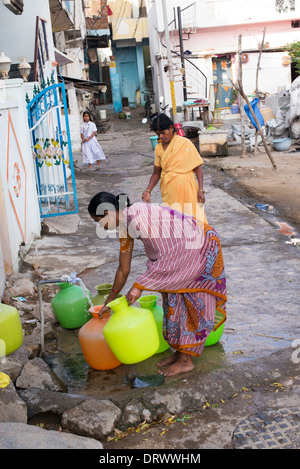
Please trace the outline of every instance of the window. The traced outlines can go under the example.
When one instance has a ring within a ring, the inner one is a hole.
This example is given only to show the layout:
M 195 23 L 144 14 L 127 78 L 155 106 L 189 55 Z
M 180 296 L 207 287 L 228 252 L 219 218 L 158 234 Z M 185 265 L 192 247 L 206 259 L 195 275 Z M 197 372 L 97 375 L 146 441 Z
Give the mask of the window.
M 140 18 L 147 17 L 147 8 L 145 6 L 141 6 L 139 9 L 139 16 Z
M 22 14 L 23 10 L 23 0 L 3 0 L 3 4 L 10 10 L 15 14 Z

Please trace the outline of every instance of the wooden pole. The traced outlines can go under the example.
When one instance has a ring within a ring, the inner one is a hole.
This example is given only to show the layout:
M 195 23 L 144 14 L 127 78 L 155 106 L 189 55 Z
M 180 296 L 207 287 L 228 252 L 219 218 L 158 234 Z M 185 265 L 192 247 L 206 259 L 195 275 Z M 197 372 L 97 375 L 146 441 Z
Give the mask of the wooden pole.
M 245 143 L 245 120 L 244 107 L 243 98 L 240 96 L 239 104 L 241 116 L 241 137 L 242 155 L 240 156 L 244 157 L 246 156 Z M 242 52 L 242 37 L 240 34 L 238 38 L 239 60 L 239 82 L 242 83 L 242 62 L 241 58 Z
M 265 37 L 266 27 L 265 27 L 263 32 L 263 36 L 262 41 L 260 47 L 259 55 L 257 64 L 256 75 L 256 89 L 255 94 L 257 98 L 258 96 L 258 81 L 259 69 L 262 51 L 264 43 Z M 258 132 L 256 129 L 255 138 L 255 144 L 254 153 L 256 156 L 258 147 L 257 143 L 258 139 Z
M 238 81 L 237 85 L 234 85 L 242 96 L 246 102 L 249 107 L 250 112 L 256 124 L 259 133 L 262 139 L 265 150 L 270 159 L 271 162 L 273 166 L 273 169 L 277 170 L 278 169 L 274 160 L 267 146 L 267 144 L 265 138 L 258 120 L 254 112 L 247 96 L 246 96 L 241 83 Z

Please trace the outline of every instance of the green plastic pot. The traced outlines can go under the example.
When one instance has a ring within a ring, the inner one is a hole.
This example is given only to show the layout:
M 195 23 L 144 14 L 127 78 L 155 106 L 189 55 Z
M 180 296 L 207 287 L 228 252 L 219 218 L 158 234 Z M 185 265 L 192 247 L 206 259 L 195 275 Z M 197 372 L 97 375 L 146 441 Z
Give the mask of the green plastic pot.
M 89 311 L 90 305 L 89 301 L 85 293 L 81 287 L 65 282 L 63 283 L 59 283 L 60 290 L 54 297 L 51 302 L 53 311 L 57 319 L 62 327 L 68 329 L 75 329 L 83 326 L 88 321 L 91 319 L 91 315 Z
M 104 305 L 106 297 L 110 292 L 113 285 L 110 283 L 104 283 L 106 284 L 102 284 L 95 286 L 97 293 L 96 295 L 92 297 L 92 302 L 94 306 L 100 305 Z
M 157 305 L 158 295 L 147 295 L 143 296 L 137 301 L 143 309 L 144 308 L 149 309 L 152 313 L 155 320 L 158 333 L 159 337 L 159 347 L 156 353 L 161 353 L 169 348 L 169 344 L 165 340 L 163 334 L 163 317 L 164 313 L 162 308 Z
M 224 323 L 214 331 L 211 331 L 205 343 L 205 346 L 210 346 L 216 344 L 220 340 L 224 330 L 225 323 Z M 215 315 L 214 326 L 219 323 L 223 317 L 216 309 Z

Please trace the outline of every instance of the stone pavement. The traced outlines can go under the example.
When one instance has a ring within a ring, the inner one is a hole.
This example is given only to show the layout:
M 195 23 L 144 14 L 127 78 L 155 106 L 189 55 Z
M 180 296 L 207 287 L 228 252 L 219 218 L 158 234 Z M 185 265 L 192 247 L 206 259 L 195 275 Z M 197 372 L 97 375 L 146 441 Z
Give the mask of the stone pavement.
M 201 357 L 195 361 L 195 369 L 186 375 L 167 379 L 162 386 L 155 388 L 130 389 L 124 385 L 124 376 L 129 373 L 145 374 L 156 373 L 156 356 L 134 367 L 121 367 L 109 373 L 95 372 L 90 380 L 76 380 L 76 376 L 66 383 L 70 391 L 91 396 L 108 397 L 121 407 L 134 400 L 159 404 L 165 413 L 174 414 L 191 413 L 191 419 L 183 426 L 173 425 L 161 436 L 163 423 L 150 429 L 148 435 L 130 435 L 123 439 L 104 444 L 104 448 L 243 448 L 270 447 L 283 448 L 287 446 L 299 449 L 299 440 L 293 436 L 292 428 L 299 429 L 299 362 L 296 342 L 299 337 L 299 299 L 300 250 L 285 243 L 286 239 L 271 225 L 239 200 L 229 195 L 214 183 L 214 175 L 207 160 L 205 166 L 206 212 L 209 222 L 219 233 L 223 249 L 228 285 L 227 319 L 223 336 L 219 344 L 205 349 Z M 92 293 L 97 284 L 112 281 L 118 264 L 118 239 L 99 239 L 96 234 L 96 226 L 87 213 L 88 201 L 100 189 L 116 193 L 127 192 L 132 202 L 139 201 L 151 174 L 153 165 L 153 151 L 148 137 L 152 135 L 141 123 L 140 111 L 136 110 L 131 120 L 122 121 L 110 115 L 111 129 L 97 137 L 108 159 L 97 168 L 90 170 L 82 164 L 80 154 L 74 155 L 76 162 L 76 179 L 79 202 L 79 215 L 44 220 L 44 235 L 24 258 L 28 265 L 37 264 L 45 279 L 76 271 Z M 132 271 L 123 292 L 128 291 L 138 273 L 145 268 L 145 257 L 142 247 L 136 243 L 132 264 Z M 53 361 L 54 370 L 64 382 L 64 371 L 61 363 Z M 161 202 L 158 185 L 152 195 L 153 202 Z M 289 427 L 286 432 L 282 427 L 282 420 Z M 60 343 L 62 355 L 68 353 Z

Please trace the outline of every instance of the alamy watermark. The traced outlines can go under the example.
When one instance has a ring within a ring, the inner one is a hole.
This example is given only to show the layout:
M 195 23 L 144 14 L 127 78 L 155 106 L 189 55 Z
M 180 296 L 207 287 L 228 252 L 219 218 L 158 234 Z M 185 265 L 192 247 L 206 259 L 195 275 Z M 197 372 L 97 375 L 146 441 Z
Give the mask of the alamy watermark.
M 119 227 L 117 226 L 116 209 L 112 204 L 105 203 L 98 206 L 96 215 L 101 216 L 101 220 L 97 223 L 96 232 L 98 238 L 103 239 L 109 238 L 113 239 L 118 238 L 127 238 L 128 236 L 133 239 L 140 238 L 146 238 L 155 240 L 160 239 L 184 239 L 186 249 L 199 249 L 203 242 L 204 237 L 198 235 L 203 233 L 203 228 L 204 210 L 201 204 L 194 204 L 190 203 L 184 204 L 184 213 L 181 212 L 182 207 L 179 203 L 175 203 L 170 206 L 155 203 L 147 205 L 147 211 L 138 202 L 131 209 L 128 217 L 123 217 Z M 123 201 L 120 195 L 120 214 L 127 205 L 127 196 Z M 196 221 L 193 216 L 187 214 L 196 212 Z
M 300 339 L 297 339 L 292 342 L 292 346 L 295 350 L 292 354 L 291 358 L 293 363 L 298 364 L 300 363 Z

